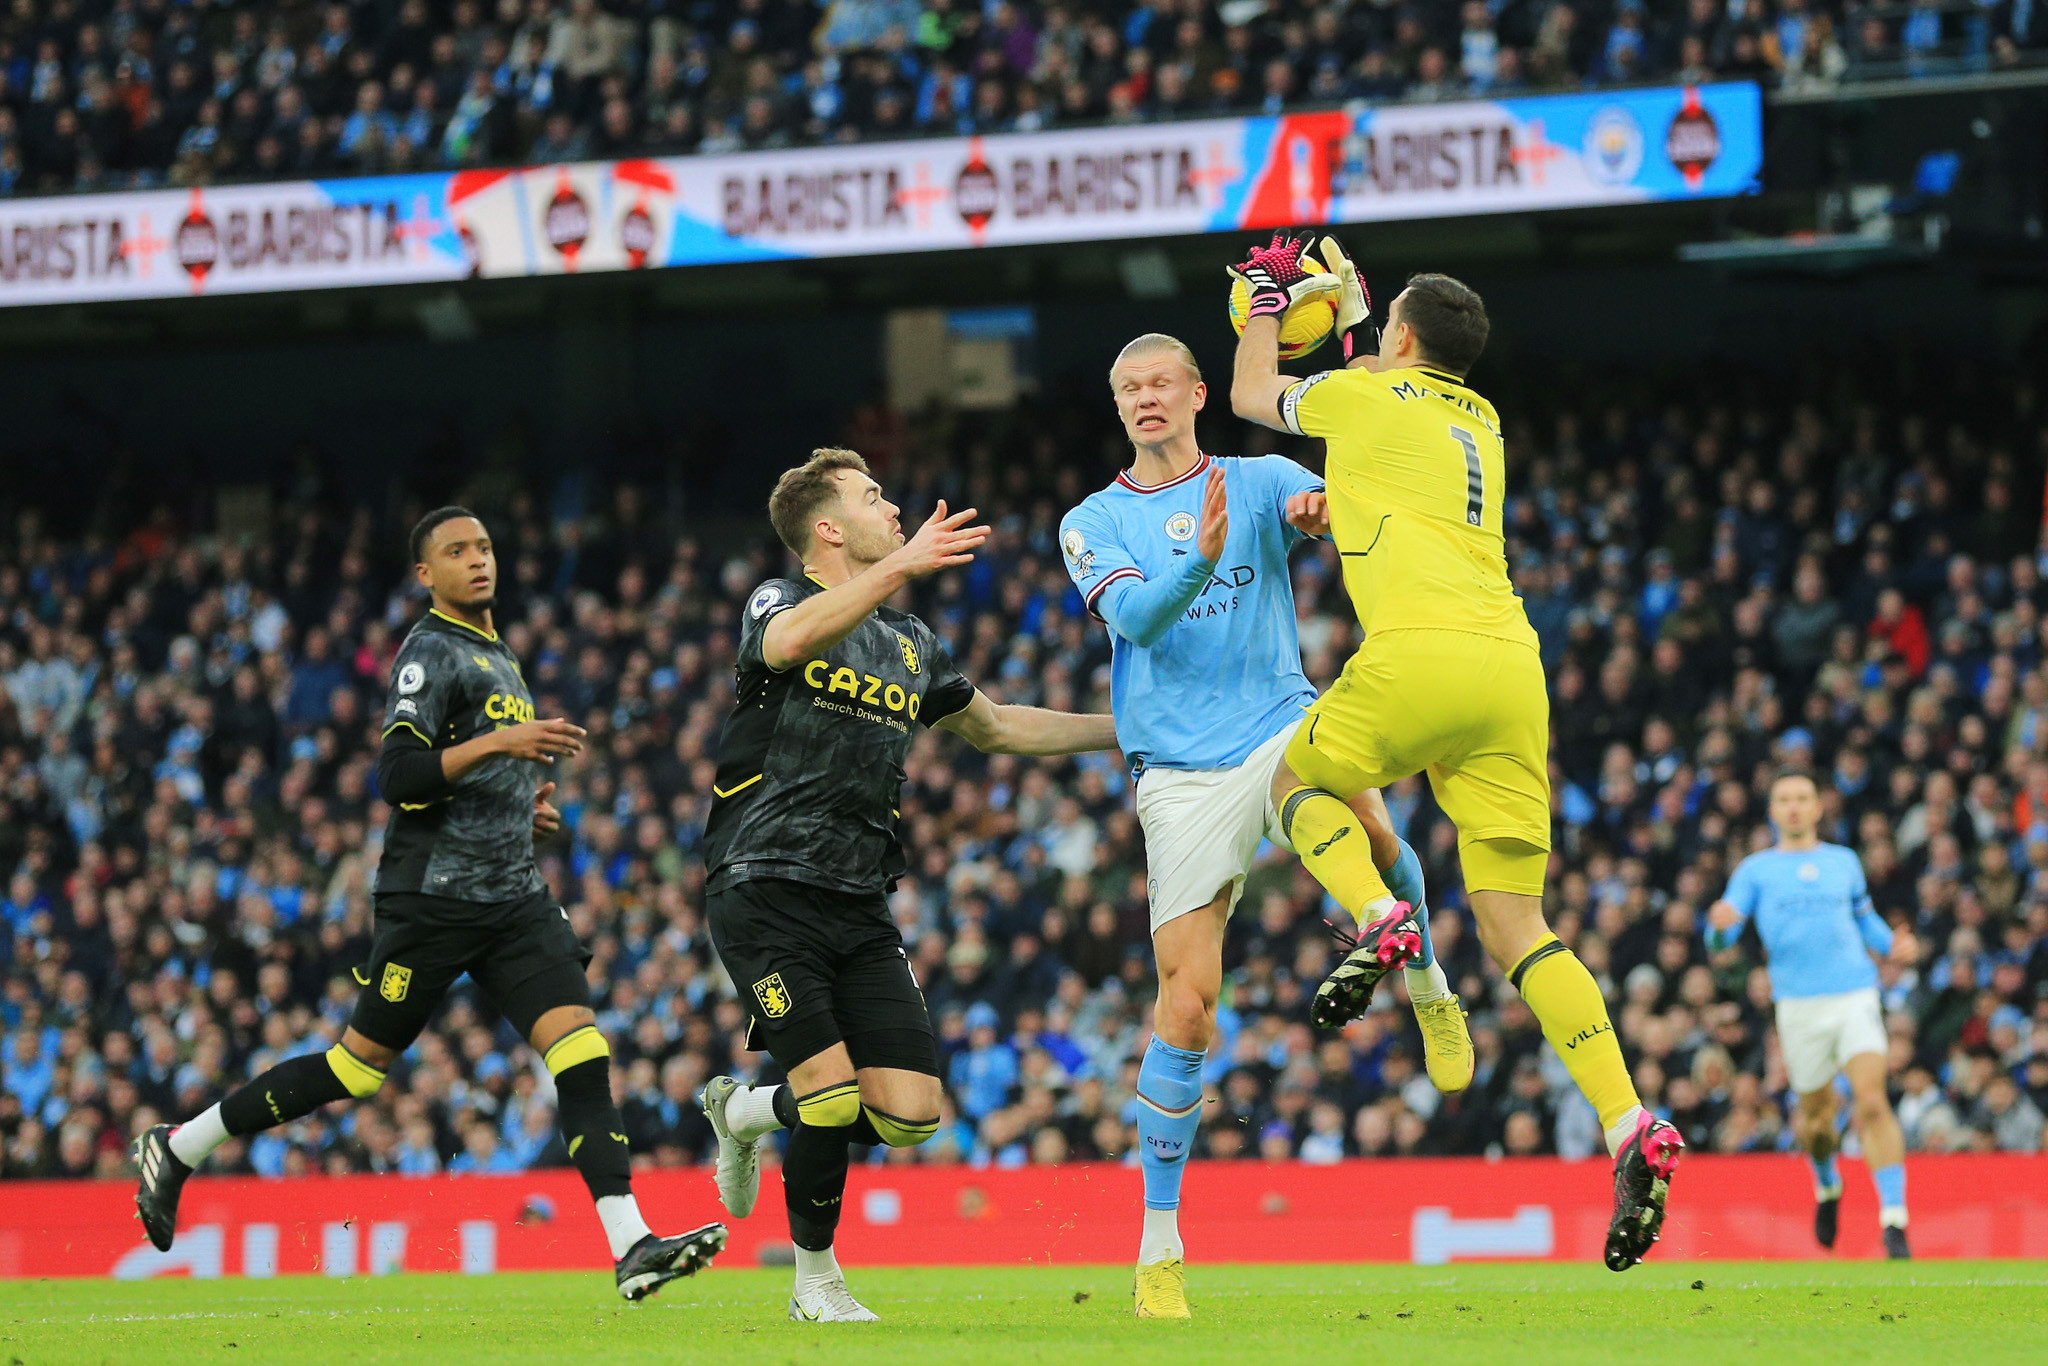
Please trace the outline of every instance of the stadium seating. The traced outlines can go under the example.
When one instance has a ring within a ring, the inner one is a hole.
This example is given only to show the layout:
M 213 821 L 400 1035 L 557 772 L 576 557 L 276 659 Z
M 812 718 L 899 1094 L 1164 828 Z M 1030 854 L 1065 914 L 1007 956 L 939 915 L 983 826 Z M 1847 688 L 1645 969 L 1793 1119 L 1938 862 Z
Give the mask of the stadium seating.
M 1918 929 L 1923 963 L 1883 970 L 1898 1107 L 1913 1150 L 2041 1150 L 2048 1099 L 2048 657 L 2038 509 L 2048 418 L 2033 387 L 1932 373 L 1917 393 L 1956 395 L 1956 411 L 1737 397 L 1695 409 L 1697 385 L 1538 414 L 1504 404 L 1516 484 L 1509 506 L 1510 553 L 1554 682 L 1556 837 L 1551 916 L 1607 989 L 1640 1089 L 1702 1149 L 1785 1152 L 1788 1094 L 1754 942 L 1708 956 L 1698 930 L 1728 868 L 1765 835 L 1759 777 L 1789 761 L 1832 775 L 1835 832 L 1861 849 L 1879 910 Z M 60 537 L 29 514 L 0 534 L 0 1141 L 6 1177 L 120 1174 L 129 1137 L 158 1116 L 184 1117 L 281 1056 L 328 1047 L 347 1018 L 365 948 L 382 820 L 372 761 L 391 658 L 418 603 L 403 567 L 399 520 L 321 501 L 286 502 L 235 536 L 157 514 Z M 637 1161 L 703 1162 L 712 1140 L 692 1097 L 709 1074 L 760 1066 L 702 925 L 699 843 L 731 677 L 737 603 L 782 561 L 761 543 L 718 559 L 629 485 L 551 520 L 548 488 L 514 489 L 495 477 L 470 492 L 501 547 L 502 625 L 541 707 L 589 726 L 593 752 L 556 775 L 569 830 L 542 849 L 543 870 L 596 956 L 591 969 Z M 1048 762 L 985 757 L 934 731 L 913 748 L 901 810 L 912 866 L 892 901 L 943 1035 L 950 1093 L 940 1138 L 885 1160 L 1018 1164 L 1127 1155 L 1151 995 L 1141 843 L 1114 757 Z M 1269 854 L 1232 925 L 1203 1154 L 1325 1163 L 1345 1155 L 1594 1152 L 1598 1128 L 1520 1002 L 1483 958 L 1462 908 L 1451 830 L 1414 780 L 1387 794 L 1430 877 L 1438 947 L 1473 1013 L 1479 1073 L 1461 1097 L 1431 1089 L 1397 985 L 1343 1037 L 1310 1031 L 1305 999 L 1331 960 L 1318 890 L 1286 855 Z M 1006 510 L 991 551 L 917 600 L 970 676 L 998 698 L 1071 708 L 1106 700 L 1106 635 L 1080 613 L 1052 537 L 1080 472 L 1019 464 L 991 488 L 991 450 L 895 420 L 885 477 L 914 519 L 941 493 Z M 462 988 L 377 1097 L 221 1150 L 227 1171 L 501 1171 L 562 1162 L 545 1069 Z M 1296 559 L 1303 652 L 1318 683 L 1329 681 L 1357 633 L 1327 550 Z M 1814 372 L 1795 393 L 1833 394 L 1846 375 Z
M 1868 4 L 1829 0 L 1420 0 L 1408 6 L 1316 0 L 1150 0 L 1134 3 L 931 0 L 397 0 L 393 3 L 169 0 L 20 0 L 0 16 L 0 195 L 726 150 L 936 133 L 1006 131 L 1332 104 L 1342 100 L 1437 100 L 1641 82 L 1749 78 L 1809 91 L 1847 81 L 1993 70 L 2038 61 L 2048 47 L 2048 16 L 2024 1 L 1937 0 Z

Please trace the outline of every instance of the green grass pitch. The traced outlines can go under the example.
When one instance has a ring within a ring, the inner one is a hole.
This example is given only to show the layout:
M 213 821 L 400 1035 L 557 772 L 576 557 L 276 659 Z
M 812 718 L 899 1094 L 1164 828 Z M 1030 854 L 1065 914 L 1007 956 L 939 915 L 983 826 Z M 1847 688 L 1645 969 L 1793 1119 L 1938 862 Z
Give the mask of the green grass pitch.
M 1376 1360 L 1496 1366 L 1693 1363 L 1909 1363 L 1963 1366 L 2048 1361 L 2048 1263 L 1654 1263 L 1620 1276 L 1593 1265 L 1495 1264 L 1429 1268 L 1375 1265 L 1195 1266 L 1191 1278 L 1194 1323 L 1134 1322 L 1128 1268 L 1102 1266 L 850 1270 L 852 1289 L 885 1318 L 879 1325 L 797 1325 L 784 1320 L 788 1270 L 722 1269 L 671 1286 L 641 1307 L 617 1301 L 608 1274 L 413 1275 L 389 1278 L 115 1282 L 53 1281 L 0 1283 L 0 1366 L 232 1363 L 242 1366 L 526 1364 L 764 1363 L 773 1366 L 914 1366 L 998 1362 L 1264 1366 Z

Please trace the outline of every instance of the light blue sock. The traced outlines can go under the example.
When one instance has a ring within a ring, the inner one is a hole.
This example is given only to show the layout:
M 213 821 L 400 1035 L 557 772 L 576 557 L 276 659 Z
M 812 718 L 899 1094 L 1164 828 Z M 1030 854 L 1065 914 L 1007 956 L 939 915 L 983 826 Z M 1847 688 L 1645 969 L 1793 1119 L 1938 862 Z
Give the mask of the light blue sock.
M 1872 1176 L 1880 1197 L 1881 1210 L 1887 1212 L 1896 1210 L 1903 1212 L 1906 1206 L 1906 1175 L 1903 1163 L 1872 1169 Z
M 1426 968 L 1436 961 L 1430 936 L 1423 875 L 1418 855 L 1405 840 L 1398 840 L 1400 853 L 1395 864 L 1383 874 L 1389 890 L 1397 899 L 1408 902 L 1414 909 L 1422 936 L 1422 955 L 1411 967 L 1417 969 Z
M 1184 1171 L 1201 1120 L 1202 1090 L 1200 1074 L 1205 1054 L 1170 1046 L 1155 1036 L 1144 1054 L 1138 1081 L 1138 1126 L 1146 1208 L 1153 1210 L 1177 1210 Z
M 1832 1154 L 1823 1161 L 1817 1161 L 1809 1157 L 1808 1161 L 1813 1173 L 1817 1192 L 1826 1191 L 1840 1192 L 1841 1184 L 1835 1156 Z

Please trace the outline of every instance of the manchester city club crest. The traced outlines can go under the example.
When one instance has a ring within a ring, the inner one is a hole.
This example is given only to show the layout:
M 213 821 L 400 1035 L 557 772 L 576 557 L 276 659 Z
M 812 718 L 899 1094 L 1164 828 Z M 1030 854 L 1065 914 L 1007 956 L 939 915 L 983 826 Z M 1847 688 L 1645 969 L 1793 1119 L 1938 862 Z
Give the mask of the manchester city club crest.
M 1169 539 L 1178 542 L 1186 542 L 1196 536 L 1197 522 L 1194 515 L 1186 511 L 1176 511 L 1165 520 L 1164 529 Z
M 1644 151 L 1644 139 L 1642 130 L 1634 115 L 1624 106 L 1612 105 L 1598 112 L 1590 122 L 1583 139 L 1582 154 L 1583 162 L 1592 178 L 1604 184 L 1619 185 L 1631 183 L 1641 168 Z

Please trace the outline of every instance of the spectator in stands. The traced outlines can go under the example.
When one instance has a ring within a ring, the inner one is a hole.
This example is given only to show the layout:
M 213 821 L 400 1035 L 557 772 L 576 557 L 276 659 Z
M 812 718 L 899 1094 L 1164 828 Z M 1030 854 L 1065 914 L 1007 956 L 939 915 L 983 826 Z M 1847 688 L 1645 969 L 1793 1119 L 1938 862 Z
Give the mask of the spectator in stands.
M 1811 91 L 1851 74 L 1927 74 L 1981 64 L 2020 65 L 2048 54 L 2041 0 L 2008 0 L 1951 24 L 1939 0 L 1918 0 L 1901 21 L 1834 0 L 1688 0 L 1681 14 L 1623 0 L 1609 14 L 1569 4 L 1528 7 L 1444 1 L 1394 11 L 1327 0 L 1258 14 L 1204 5 L 1129 6 L 840 0 L 710 7 L 604 0 L 401 3 L 393 13 L 329 3 L 315 15 L 276 7 L 239 10 L 223 27 L 182 5 L 125 11 L 118 27 L 83 21 L 67 0 L 22 0 L 1 22 L 0 194 L 355 170 L 550 158 L 561 149 L 723 150 L 948 131 L 1036 130 L 1058 122 L 1128 121 L 1323 105 L 1346 99 L 1437 99 L 1639 81 L 1755 78 Z M 502 107 L 482 138 L 480 73 Z M 551 129 L 553 112 L 567 113 L 570 130 Z M 307 133 L 306 117 L 341 125 Z

